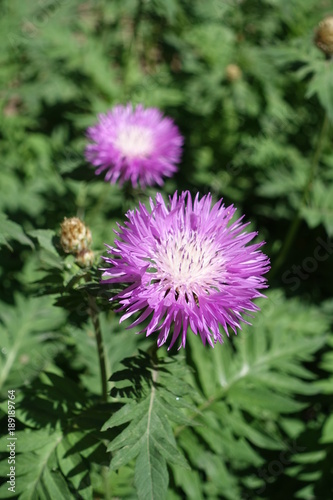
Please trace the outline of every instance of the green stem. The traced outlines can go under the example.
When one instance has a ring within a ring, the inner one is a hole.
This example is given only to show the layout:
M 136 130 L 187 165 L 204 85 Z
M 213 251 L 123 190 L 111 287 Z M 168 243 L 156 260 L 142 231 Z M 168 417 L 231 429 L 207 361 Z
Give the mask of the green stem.
M 298 231 L 302 218 L 301 213 L 304 206 L 307 203 L 308 199 L 319 163 L 325 140 L 329 127 L 329 120 L 326 112 L 325 115 L 319 136 L 317 146 L 312 159 L 309 175 L 303 193 L 299 208 L 290 226 L 278 258 L 277 258 L 270 274 L 270 278 L 274 277 L 283 264 L 286 258 Z
M 110 473 L 109 468 L 106 466 L 102 466 L 102 473 L 104 484 L 104 496 L 105 500 L 109 500 L 112 498 L 111 494 L 110 483 L 109 479 Z
M 125 88 L 125 95 L 129 89 L 129 79 L 130 67 L 133 50 L 136 50 L 138 32 L 139 26 L 141 19 L 143 11 L 143 0 L 138 0 L 137 9 L 133 19 L 133 25 L 134 23 L 131 39 L 125 54 L 124 69 L 125 67 L 124 75 L 124 79 L 123 83 Z
M 101 381 L 102 389 L 102 400 L 107 403 L 107 378 L 104 347 L 101 329 L 96 301 L 94 297 L 88 294 L 89 314 L 91 318 L 93 324 L 97 346 L 98 355 L 100 370 Z
M 137 38 L 139 26 L 143 12 L 143 0 L 138 0 L 138 4 L 136 14 L 134 19 L 134 23 L 133 36 L 131 42 L 131 50 L 134 45 L 135 45 Z

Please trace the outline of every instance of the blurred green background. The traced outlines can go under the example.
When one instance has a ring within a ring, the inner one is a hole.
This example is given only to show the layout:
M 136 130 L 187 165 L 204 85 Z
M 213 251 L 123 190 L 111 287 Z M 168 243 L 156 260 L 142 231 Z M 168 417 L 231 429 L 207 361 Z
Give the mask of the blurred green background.
M 117 220 L 122 223 L 126 210 L 157 192 L 154 186 L 142 192 L 108 184 L 84 161 L 85 129 L 96 122 L 96 115 L 121 102 L 155 106 L 174 119 L 185 139 L 184 154 L 178 173 L 161 189 L 164 196 L 185 189 L 203 194 L 212 193 L 215 200 L 223 197 L 227 204 L 234 203 L 266 243 L 265 250 L 272 260 L 273 271 L 268 278 L 272 292 L 264 325 L 276 326 L 276 335 L 318 337 L 310 358 L 301 360 L 312 375 L 295 369 L 294 377 L 319 378 L 310 396 L 301 391 L 305 408 L 284 424 L 285 442 L 297 442 L 304 454 L 293 464 L 293 458 L 263 478 L 250 452 L 241 464 L 227 457 L 223 465 L 225 488 L 213 477 L 217 487 L 191 494 L 190 480 L 183 486 L 176 474 L 171 481 L 170 499 L 183 498 L 281 498 L 332 499 L 332 463 L 333 421 L 331 417 L 333 384 L 332 334 L 328 334 L 333 312 L 332 288 L 333 184 L 333 150 L 329 122 L 333 122 L 333 65 L 313 43 L 317 22 L 333 11 L 331 1 L 305 0 L 93 0 L 84 2 L 75 0 L 36 1 L 2 0 L 0 7 L 0 99 L 1 103 L 0 152 L 0 313 L 5 349 L 12 329 L 14 341 L 18 324 L 33 325 L 40 306 L 34 305 L 32 283 L 42 278 L 45 267 L 59 265 L 52 245 L 53 231 L 57 232 L 64 217 L 79 216 L 92 229 L 95 252 L 104 253 L 103 243 L 112 243 Z M 60 364 L 68 377 L 76 378 L 89 347 L 75 347 L 77 332 L 68 340 L 66 314 L 45 302 L 49 322 L 34 328 L 43 333 L 49 331 L 55 349 L 36 370 L 36 362 L 23 381 L 4 361 L 2 383 L 25 385 L 50 366 Z M 264 463 L 280 462 L 278 449 L 262 443 Z M 27 349 L 13 350 L 19 372 Z M 296 230 L 289 248 L 284 241 L 293 223 Z M 280 418 L 278 410 L 270 424 L 273 435 Z M 290 361 L 291 365 L 303 348 L 301 340 Z M 71 353 L 82 350 L 78 358 L 65 354 L 69 344 Z M 127 355 L 135 348 L 136 339 L 129 343 Z M 117 497 L 136 498 L 127 491 Z M 95 390 L 89 380 L 85 387 Z M 63 349 L 61 362 L 56 358 Z

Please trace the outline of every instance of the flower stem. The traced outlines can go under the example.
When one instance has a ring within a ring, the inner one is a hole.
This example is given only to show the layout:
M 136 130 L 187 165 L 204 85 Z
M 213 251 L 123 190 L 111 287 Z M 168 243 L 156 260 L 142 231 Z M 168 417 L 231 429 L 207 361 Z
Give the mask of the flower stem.
M 98 312 L 98 309 L 95 298 L 88 293 L 89 314 L 91 318 L 93 324 L 94 330 L 97 346 L 98 357 L 99 361 L 100 371 L 102 390 L 102 399 L 105 403 L 107 400 L 107 379 L 105 357 L 105 353 Z
M 283 264 L 287 256 L 291 246 L 295 238 L 301 222 L 302 220 L 301 213 L 303 208 L 307 202 L 319 163 L 325 140 L 330 125 L 327 113 L 325 115 L 319 136 L 317 146 L 312 159 L 309 175 L 305 186 L 299 208 L 290 226 L 279 255 L 273 266 L 270 274 L 270 278 L 274 277 Z
M 131 63 L 131 59 L 133 55 L 133 51 L 136 49 L 138 32 L 139 26 L 141 19 L 143 11 L 143 0 L 138 0 L 138 4 L 136 12 L 133 18 L 133 29 L 131 39 L 127 48 L 125 55 L 125 60 L 124 67 L 125 67 L 123 84 L 125 88 L 125 93 L 130 91 L 129 79 L 130 81 Z
M 102 473 L 104 485 L 104 496 L 105 500 L 109 500 L 112 498 L 111 494 L 109 477 L 110 475 L 109 467 L 105 466 L 102 466 Z
M 147 353 L 150 357 L 151 361 L 152 361 L 153 365 L 157 365 L 158 361 L 157 350 L 158 352 L 158 347 L 157 342 L 156 342 L 152 344 L 147 351 Z

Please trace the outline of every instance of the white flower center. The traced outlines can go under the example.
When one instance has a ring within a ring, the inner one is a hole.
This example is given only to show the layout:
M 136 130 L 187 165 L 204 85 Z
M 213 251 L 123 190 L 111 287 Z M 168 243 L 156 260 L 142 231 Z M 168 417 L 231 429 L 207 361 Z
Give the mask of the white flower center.
M 160 243 L 152 261 L 152 268 L 156 267 L 156 271 L 154 274 L 154 282 L 160 282 L 167 295 L 171 290 L 175 295 L 176 301 L 180 295 L 185 298 L 186 302 L 194 298 L 196 302 L 199 294 L 209 294 L 215 292 L 220 291 L 223 278 L 224 263 L 225 261 L 220 252 L 217 251 L 216 244 L 212 238 L 200 237 L 197 233 L 193 232 L 192 234 L 180 233 L 176 235 L 168 234 L 168 240 Z
M 115 145 L 121 152 L 124 156 L 129 157 L 145 157 L 150 155 L 153 149 L 153 143 L 152 132 L 149 128 L 136 125 L 125 125 L 119 133 L 115 141 Z

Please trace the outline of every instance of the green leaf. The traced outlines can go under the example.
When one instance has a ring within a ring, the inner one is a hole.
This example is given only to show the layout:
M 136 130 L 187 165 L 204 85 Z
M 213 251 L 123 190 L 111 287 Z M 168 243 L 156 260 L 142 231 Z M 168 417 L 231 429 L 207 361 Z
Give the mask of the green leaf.
M 160 454 L 148 438 L 146 443 L 140 447 L 140 451 L 136 461 L 135 472 L 135 483 L 139 500 L 150 500 L 159 499 L 163 500 L 166 496 L 168 484 L 168 473 L 165 459 Z
M 34 380 L 30 387 L 24 389 L 16 399 L 16 427 L 26 423 L 34 427 L 16 431 L 16 489 L 20 499 L 45 498 L 51 498 L 55 495 L 62 498 L 73 498 L 73 495 L 87 500 L 91 500 L 93 495 L 91 481 L 91 473 L 92 463 L 105 463 L 109 458 L 106 454 L 102 436 L 99 430 L 107 414 L 104 408 L 97 405 L 89 405 L 86 396 L 74 382 L 52 373 L 42 375 L 40 380 Z M 3 436 L 0 440 L 0 454 L 5 455 L 4 461 L 0 463 L 0 471 L 8 468 L 7 457 L 7 437 Z M 110 407 L 106 404 L 106 410 L 110 412 Z
M 320 179 L 316 179 L 312 185 L 310 200 L 309 205 L 302 207 L 302 214 L 311 229 L 323 224 L 324 228 L 329 236 L 333 236 L 333 225 L 332 221 L 333 213 L 333 186 Z
M 173 463 L 182 468 L 188 467 L 187 461 L 177 447 L 170 421 L 184 422 L 183 418 L 179 417 L 185 407 L 173 394 L 172 388 L 175 383 L 174 379 L 181 370 L 179 363 L 174 360 L 160 360 L 158 364 L 153 363 L 146 354 L 140 351 L 140 356 L 133 360 L 129 359 L 122 361 L 127 368 L 115 374 L 110 379 L 123 381 L 125 376 L 131 383 L 126 390 L 128 395 L 133 394 L 135 399 L 127 403 L 110 418 L 103 426 L 103 430 L 128 424 L 111 442 L 107 449 L 114 453 L 111 462 L 111 468 L 116 469 L 136 459 L 135 472 L 135 483 L 139 498 L 165 498 L 168 481 L 167 463 Z M 177 380 L 180 394 L 186 394 L 186 383 Z M 138 386 L 137 366 L 140 366 L 141 382 Z M 164 411 L 168 403 L 173 405 L 169 413 Z M 164 397 L 168 393 L 167 403 Z
M 53 497 L 69 500 L 73 498 L 71 493 L 63 476 L 57 471 L 51 470 L 46 468 L 43 475 L 43 486 L 46 493 L 49 498 L 55 498 Z M 24 495 L 21 495 L 21 498 L 24 498 Z
M 40 246 L 42 248 L 58 256 L 58 253 L 54 245 L 55 232 L 51 230 L 33 230 L 28 232 L 29 235 L 37 239 Z
M 333 121 L 333 69 L 332 64 L 329 64 L 325 61 L 319 61 L 316 66 L 314 74 L 309 84 L 307 94 L 308 98 L 312 96 L 316 94 L 320 103 L 326 111 L 329 118 L 332 123 Z
M 244 383 L 242 388 L 239 384 L 232 387 L 229 392 L 229 397 L 235 405 L 243 409 L 251 412 L 261 410 L 266 410 L 274 412 L 287 413 L 292 413 L 300 410 L 304 408 L 306 404 L 294 401 L 287 397 L 284 397 L 278 394 L 275 394 L 270 391 L 260 387 L 255 386 L 254 384 L 249 384 L 247 387 Z M 313 386 L 313 392 L 315 392 L 315 388 Z
M 15 307 L 11 307 L 4 303 L 0 303 L 0 342 L 3 347 L 0 357 L 0 389 L 6 387 L 18 387 L 22 381 L 28 382 L 44 369 L 52 364 L 52 359 L 65 347 L 62 341 L 62 335 L 58 330 L 65 320 L 63 312 L 53 306 L 49 298 L 27 298 L 17 295 Z
M 10 240 L 15 240 L 24 245 L 28 245 L 32 248 L 34 248 L 33 242 L 26 236 L 23 230 L 20 225 L 12 221 L 7 219 L 6 215 L 0 213 L 0 247 L 3 245 L 7 246 L 11 251 L 12 249 L 9 243 Z
M 142 405 L 139 406 L 136 401 L 131 401 L 125 405 L 105 422 L 101 430 L 104 431 L 115 426 L 119 426 L 131 421 L 138 413 L 137 409 L 144 411 L 144 406 Z
M 83 439 L 88 438 L 87 433 L 80 433 L 76 432 L 67 435 L 59 444 L 56 451 L 59 467 L 62 473 L 73 485 L 75 489 L 83 499 L 92 499 L 92 491 L 89 473 L 90 466 L 83 457 L 78 453 L 71 451 L 73 447 Z M 93 446 L 96 446 L 96 442 L 93 441 Z
M 186 498 L 193 498 L 200 500 L 204 500 L 203 485 L 202 480 L 197 470 L 194 469 L 190 470 L 184 470 L 177 467 L 171 467 L 174 475 L 176 485 L 182 488 L 186 494 Z
M 237 496 L 239 481 L 236 470 L 245 470 L 250 464 L 263 465 L 265 461 L 260 450 L 285 451 L 285 436 L 277 424 L 287 414 L 291 416 L 307 406 L 302 395 L 318 394 L 321 390 L 316 384 L 316 377 L 304 364 L 313 361 L 316 353 L 326 342 L 327 318 L 315 307 L 306 306 L 296 299 L 285 299 L 281 291 L 268 292 L 268 299 L 258 301 L 262 309 L 253 321 L 253 326 L 245 326 L 236 338 L 226 339 L 223 345 L 216 345 L 213 349 L 204 347 L 196 336 L 188 334 L 186 356 L 193 369 L 190 373 L 192 385 L 202 392 L 202 398 L 198 399 L 198 412 L 192 414 L 192 421 L 197 426 L 180 425 L 176 430 L 177 441 L 186 454 L 193 469 L 204 472 L 204 478 L 214 477 L 212 484 L 204 479 L 205 493 L 210 499 L 221 496 L 231 499 L 241 497 L 241 493 Z M 227 462 L 232 466 L 226 469 L 223 481 L 218 481 L 217 464 Z M 184 477 L 180 473 L 177 477 L 177 485 L 187 492 L 189 487 Z M 294 426 L 282 425 L 285 431 L 290 431 L 290 439 L 295 439 Z M 297 426 L 299 435 L 304 427 Z
M 333 415 L 330 415 L 327 419 L 323 428 L 322 434 L 320 442 L 324 444 L 327 443 L 333 443 Z

